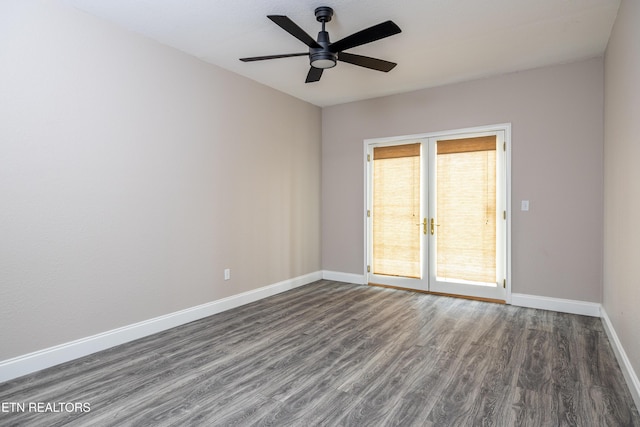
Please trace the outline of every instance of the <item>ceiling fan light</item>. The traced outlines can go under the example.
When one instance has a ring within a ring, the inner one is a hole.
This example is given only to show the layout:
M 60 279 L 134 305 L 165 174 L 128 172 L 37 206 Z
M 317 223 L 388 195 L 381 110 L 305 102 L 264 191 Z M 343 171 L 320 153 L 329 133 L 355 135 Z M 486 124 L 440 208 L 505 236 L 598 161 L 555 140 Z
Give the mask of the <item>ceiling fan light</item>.
M 336 54 L 329 51 L 325 48 L 319 49 L 314 49 L 312 48 L 310 52 L 310 62 L 311 66 L 315 68 L 324 69 L 331 68 L 336 66 L 337 57 Z
M 316 59 L 312 61 L 311 60 L 311 65 L 315 68 L 324 69 L 331 68 L 336 66 L 336 61 L 332 59 L 326 59 L 320 58 L 322 59 Z

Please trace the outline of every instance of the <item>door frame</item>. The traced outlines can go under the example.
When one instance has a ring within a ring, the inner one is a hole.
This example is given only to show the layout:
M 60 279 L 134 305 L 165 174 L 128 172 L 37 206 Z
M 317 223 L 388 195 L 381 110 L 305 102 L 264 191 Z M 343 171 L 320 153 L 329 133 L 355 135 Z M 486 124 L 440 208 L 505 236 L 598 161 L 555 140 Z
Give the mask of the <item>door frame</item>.
M 364 219 L 363 224 L 363 249 L 364 257 L 363 272 L 364 282 L 368 283 L 369 272 L 366 270 L 371 263 L 369 248 L 370 234 L 370 219 L 367 214 L 369 208 L 368 204 L 371 194 L 368 193 L 372 187 L 369 182 L 371 162 L 367 158 L 371 144 L 399 144 L 439 137 L 450 137 L 456 134 L 461 134 L 503 131 L 504 136 L 506 163 L 505 168 L 506 202 L 506 261 L 506 291 L 505 300 L 506 304 L 511 304 L 511 174 L 511 123 L 497 124 L 418 134 L 366 139 L 363 142 L 363 173 L 364 177 L 363 206 Z

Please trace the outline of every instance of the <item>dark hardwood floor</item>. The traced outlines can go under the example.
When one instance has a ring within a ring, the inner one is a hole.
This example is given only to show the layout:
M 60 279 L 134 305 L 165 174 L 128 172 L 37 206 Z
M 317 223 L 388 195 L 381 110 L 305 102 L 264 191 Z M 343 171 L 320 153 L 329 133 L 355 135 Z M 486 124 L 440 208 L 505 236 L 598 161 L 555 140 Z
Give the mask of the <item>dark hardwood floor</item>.
M 77 402 L 90 404 L 90 412 L 0 412 L 0 425 L 41 426 L 72 425 L 113 426 L 137 425 L 346 426 L 640 426 L 640 418 L 603 329 L 601 319 L 380 288 L 322 281 L 5 383 L 0 384 L 0 402 Z

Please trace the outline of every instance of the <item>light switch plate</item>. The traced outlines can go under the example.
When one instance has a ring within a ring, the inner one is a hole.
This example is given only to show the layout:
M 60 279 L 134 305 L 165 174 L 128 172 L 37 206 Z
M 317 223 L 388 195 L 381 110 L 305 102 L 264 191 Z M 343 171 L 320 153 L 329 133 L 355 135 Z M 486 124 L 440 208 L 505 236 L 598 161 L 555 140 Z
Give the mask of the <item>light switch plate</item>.
M 521 203 L 521 210 L 524 211 L 529 211 L 529 200 L 522 200 Z

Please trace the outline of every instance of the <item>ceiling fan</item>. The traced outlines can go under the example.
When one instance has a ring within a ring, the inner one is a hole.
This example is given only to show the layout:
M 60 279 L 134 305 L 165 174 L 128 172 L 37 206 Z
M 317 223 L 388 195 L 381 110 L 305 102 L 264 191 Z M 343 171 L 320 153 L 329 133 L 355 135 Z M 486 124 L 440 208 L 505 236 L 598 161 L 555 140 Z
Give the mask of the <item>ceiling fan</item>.
M 241 58 L 240 60 L 246 62 L 290 57 L 301 56 L 309 56 L 311 67 L 307 75 L 305 83 L 316 82 L 320 80 L 324 69 L 331 68 L 336 65 L 336 60 L 383 72 L 388 72 L 398 64 L 392 62 L 370 57 L 343 52 L 352 48 L 400 33 L 401 29 L 393 22 L 389 20 L 374 26 L 362 30 L 333 43 L 330 42 L 329 35 L 325 28 L 325 23 L 329 22 L 333 15 L 333 9 L 326 6 L 315 8 L 316 20 L 322 23 L 322 29 L 318 34 L 317 41 L 285 15 L 268 15 L 267 17 L 283 29 L 310 47 L 308 52 Z

